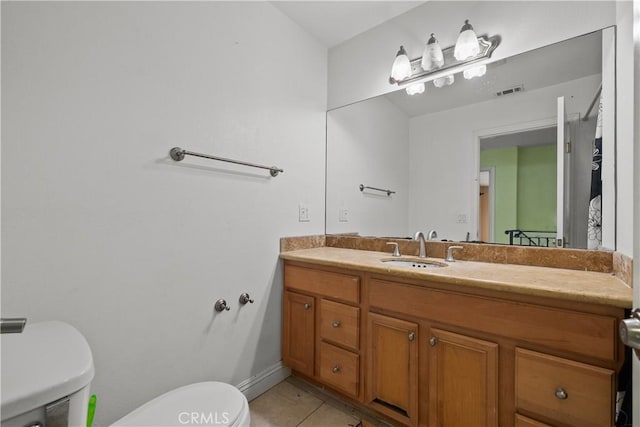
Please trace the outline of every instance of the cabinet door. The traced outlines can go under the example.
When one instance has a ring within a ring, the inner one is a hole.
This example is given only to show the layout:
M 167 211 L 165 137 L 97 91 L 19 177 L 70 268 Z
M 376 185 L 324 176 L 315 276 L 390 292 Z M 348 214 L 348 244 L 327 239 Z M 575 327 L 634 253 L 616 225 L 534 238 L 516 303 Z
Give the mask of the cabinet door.
M 433 328 L 429 341 L 429 426 L 434 427 L 452 427 L 465 426 L 486 427 L 498 425 L 497 411 L 498 379 L 498 345 L 493 343 Z
M 368 313 L 368 367 L 367 396 L 368 402 L 378 410 L 402 422 L 411 425 L 417 425 L 417 395 L 418 391 L 417 382 L 418 339 L 417 335 L 418 329 L 417 324 L 377 314 Z
M 315 315 L 315 302 L 313 297 L 288 291 L 284 291 L 283 324 L 283 333 L 282 344 L 283 362 L 294 370 L 309 376 L 314 376 L 314 337 Z

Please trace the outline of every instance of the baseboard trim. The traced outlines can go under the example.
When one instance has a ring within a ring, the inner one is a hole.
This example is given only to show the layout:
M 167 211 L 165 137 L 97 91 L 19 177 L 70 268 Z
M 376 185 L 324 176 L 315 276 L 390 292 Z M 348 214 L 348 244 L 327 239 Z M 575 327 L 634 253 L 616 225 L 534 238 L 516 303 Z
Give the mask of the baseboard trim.
M 250 401 L 267 391 L 291 375 L 291 370 L 280 362 L 278 362 L 252 377 L 242 382 L 236 386 L 245 396 Z

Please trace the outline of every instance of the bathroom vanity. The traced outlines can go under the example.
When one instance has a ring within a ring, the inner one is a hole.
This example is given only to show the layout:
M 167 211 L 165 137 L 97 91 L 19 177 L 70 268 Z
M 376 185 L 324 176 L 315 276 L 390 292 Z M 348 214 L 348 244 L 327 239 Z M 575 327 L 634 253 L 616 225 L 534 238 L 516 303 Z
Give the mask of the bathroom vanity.
M 439 268 L 415 268 L 389 265 L 381 261 L 390 258 L 388 253 L 328 247 L 282 252 L 284 263 L 283 361 L 298 375 L 329 388 L 349 400 L 364 405 L 396 423 L 412 426 L 613 426 L 616 379 L 624 358 L 623 346 L 617 336 L 617 326 L 632 301 L 632 289 L 612 274 L 521 265 L 458 261 Z

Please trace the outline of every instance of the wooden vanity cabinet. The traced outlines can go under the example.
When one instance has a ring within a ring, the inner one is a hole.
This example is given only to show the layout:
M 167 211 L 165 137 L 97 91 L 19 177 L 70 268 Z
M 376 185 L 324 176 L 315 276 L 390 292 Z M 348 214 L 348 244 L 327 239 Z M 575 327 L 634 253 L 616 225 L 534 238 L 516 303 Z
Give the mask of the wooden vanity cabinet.
M 306 375 L 313 376 L 314 370 L 315 344 L 314 341 L 315 319 L 315 298 L 311 296 L 301 294 L 285 290 L 283 304 L 283 330 L 282 349 L 283 361 L 293 369 Z
M 401 282 L 394 278 L 376 275 L 367 277 L 365 283 L 367 291 L 365 298 L 369 317 L 383 315 L 388 319 L 416 323 L 421 333 L 418 345 L 419 371 L 418 377 L 419 425 L 432 427 L 485 426 L 552 426 L 559 427 L 612 426 L 615 394 L 615 376 L 621 365 L 621 344 L 617 337 L 617 323 L 624 314 L 622 309 L 465 288 L 425 281 Z M 373 370 L 367 383 L 377 381 Z M 375 360 L 377 355 L 367 354 L 367 360 Z M 409 417 L 404 423 L 414 425 L 415 421 Z M 368 343 L 369 352 L 375 351 Z
M 368 313 L 367 342 L 367 358 L 366 399 L 370 406 L 390 417 L 410 425 L 418 425 L 418 324 L 374 313 Z
M 360 279 L 358 275 L 304 267 L 286 263 L 285 267 L 284 282 L 283 338 L 282 343 L 283 362 L 295 371 L 346 395 L 352 398 L 361 399 L 361 379 L 360 330 Z
M 617 323 L 625 315 L 622 308 L 508 293 L 421 280 L 286 261 L 283 330 L 283 361 L 295 371 L 373 409 L 388 419 L 408 426 L 453 427 L 466 426 L 483 427 L 556 427 L 611 426 L 613 422 L 616 376 L 623 362 L 622 344 L 617 337 Z
M 498 344 L 489 341 L 481 340 L 435 328 L 431 328 L 429 336 L 428 364 L 429 400 L 429 426 L 463 426 L 486 427 L 498 426 Z

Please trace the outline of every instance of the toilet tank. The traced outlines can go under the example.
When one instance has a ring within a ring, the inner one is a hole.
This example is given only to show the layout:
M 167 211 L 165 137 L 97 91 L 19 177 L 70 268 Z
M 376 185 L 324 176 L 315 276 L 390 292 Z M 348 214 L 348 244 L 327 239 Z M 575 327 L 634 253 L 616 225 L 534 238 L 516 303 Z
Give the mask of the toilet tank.
M 41 424 L 77 426 L 85 426 L 86 422 L 90 385 L 94 375 L 94 368 L 91 350 L 84 336 L 71 325 L 57 320 L 37 323 L 27 324 L 22 333 L 12 334 L 2 334 L 0 338 L 1 354 L 1 427 L 9 427 Z

